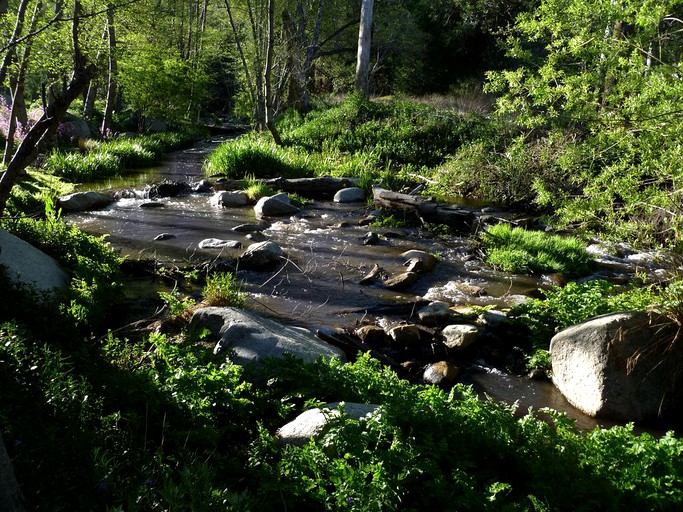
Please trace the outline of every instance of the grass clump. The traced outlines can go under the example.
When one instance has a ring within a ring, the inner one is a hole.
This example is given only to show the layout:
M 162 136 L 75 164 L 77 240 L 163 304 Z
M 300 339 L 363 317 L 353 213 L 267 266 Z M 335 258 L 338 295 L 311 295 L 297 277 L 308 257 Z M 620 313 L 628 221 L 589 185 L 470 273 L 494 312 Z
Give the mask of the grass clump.
M 541 232 L 525 230 L 517 227 L 513 228 L 507 224 L 500 224 L 490 227 L 482 233 L 480 239 L 486 255 L 486 261 L 495 268 L 508 272 L 519 273 L 531 273 L 560 272 L 570 276 L 585 275 L 591 270 L 592 262 L 583 242 L 573 237 L 562 237 Z
M 209 306 L 232 307 L 242 307 L 245 299 L 242 289 L 241 283 L 237 281 L 233 274 L 224 272 L 218 272 L 207 277 L 207 281 L 202 293 L 203 299 Z
M 247 196 L 252 201 L 257 201 L 263 197 L 271 196 L 275 194 L 275 190 L 261 180 L 257 179 L 254 175 L 248 175 L 243 178 L 242 189 Z

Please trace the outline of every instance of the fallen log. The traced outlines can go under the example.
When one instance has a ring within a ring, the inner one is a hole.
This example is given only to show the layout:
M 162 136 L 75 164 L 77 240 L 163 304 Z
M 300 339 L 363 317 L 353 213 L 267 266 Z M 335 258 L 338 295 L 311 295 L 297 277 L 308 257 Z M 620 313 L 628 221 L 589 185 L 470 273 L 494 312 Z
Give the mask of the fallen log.
M 473 212 L 457 206 L 440 205 L 432 198 L 399 193 L 380 188 L 373 188 L 374 202 L 377 207 L 390 210 L 413 211 L 425 222 L 447 225 L 462 233 L 471 233 L 475 218 Z

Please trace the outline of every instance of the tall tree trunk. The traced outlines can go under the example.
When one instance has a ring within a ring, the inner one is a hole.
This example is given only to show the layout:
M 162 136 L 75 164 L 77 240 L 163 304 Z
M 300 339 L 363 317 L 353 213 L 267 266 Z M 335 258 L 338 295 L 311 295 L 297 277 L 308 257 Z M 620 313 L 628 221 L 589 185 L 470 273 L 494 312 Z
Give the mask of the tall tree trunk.
M 370 60 L 371 38 L 373 11 L 374 0 L 362 0 L 358 41 L 357 62 L 355 78 L 355 89 L 368 97 L 370 92 L 369 67 Z
M 12 35 L 9 42 L 11 44 L 15 42 L 19 37 L 23 30 L 23 26 L 25 15 L 29 0 L 21 0 L 17 12 L 17 17 Z M 7 51 L 3 58 L 2 63 L 0 63 L 0 87 L 2 87 L 7 76 L 8 70 L 16 56 L 16 51 L 13 44 Z
M 93 115 L 95 108 L 95 102 L 97 97 L 99 86 L 99 80 L 93 79 L 88 85 L 87 91 L 85 95 L 84 102 L 83 117 L 86 119 L 90 119 Z M 102 45 L 108 40 L 108 21 L 105 21 L 104 27 L 101 38 L 102 42 Z M 97 55 L 94 62 L 99 66 L 101 59 L 102 50 L 100 45 L 98 49 Z
M 16 75 L 9 121 L 6 140 L 5 152 L 3 158 L 3 164 L 8 164 L 14 149 L 14 142 L 18 125 L 20 125 L 24 130 L 28 129 L 28 118 L 24 95 L 26 74 L 33 40 L 30 38 L 26 41 L 19 69 Z M 39 1 L 35 6 L 30 25 L 29 33 L 34 31 L 37 23 L 38 16 L 42 8 L 42 1 Z
M 113 111 L 116 98 L 116 80 L 117 70 L 116 47 L 116 39 L 114 21 L 114 4 L 109 4 L 107 12 L 107 27 L 109 59 L 107 90 L 105 108 L 102 123 L 100 131 L 102 136 L 106 137 L 109 130 L 110 130 Z
M 272 90 L 272 73 L 274 49 L 274 0 L 268 0 L 267 34 L 266 53 L 266 57 L 263 75 L 264 83 L 264 99 L 265 125 L 270 132 L 274 140 L 277 145 L 282 145 L 281 139 L 274 122 L 274 118 L 273 105 L 274 101 Z

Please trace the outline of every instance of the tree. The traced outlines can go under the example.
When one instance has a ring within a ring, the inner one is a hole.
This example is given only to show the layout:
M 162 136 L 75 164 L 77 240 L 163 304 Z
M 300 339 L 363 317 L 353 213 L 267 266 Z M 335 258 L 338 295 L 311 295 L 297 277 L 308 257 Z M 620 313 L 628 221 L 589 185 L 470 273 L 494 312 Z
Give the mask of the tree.
M 370 70 L 369 66 L 370 62 L 371 37 L 374 0 L 362 0 L 359 29 L 358 42 L 357 61 L 355 77 L 355 89 L 363 94 L 367 97 L 370 91 Z

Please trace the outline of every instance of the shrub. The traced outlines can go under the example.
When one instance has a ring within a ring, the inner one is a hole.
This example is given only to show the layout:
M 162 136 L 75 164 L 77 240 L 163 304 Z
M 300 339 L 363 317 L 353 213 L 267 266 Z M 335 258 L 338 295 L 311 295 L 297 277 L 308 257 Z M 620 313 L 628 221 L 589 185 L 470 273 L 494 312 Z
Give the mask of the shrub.
M 480 239 L 486 254 L 486 260 L 489 264 L 506 272 L 527 273 L 561 272 L 571 276 L 586 274 L 591 270 L 592 261 L 582 241 L 572 237 L 562 237 L 541 232 L 528 231 L 518 227 L 514 228 L 507 224 L 499 224 L 490 227 L 482 233 Z
M 210 306 L 221 306 L 242 307 L 244 302 L 244 296 L 241 290 L 241 284 L 236 279 L 233 274 L 222 272 L 218 272 L 207 277 L 207 281 L 202 294 L 205 302 Z

